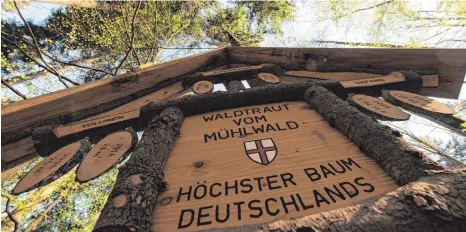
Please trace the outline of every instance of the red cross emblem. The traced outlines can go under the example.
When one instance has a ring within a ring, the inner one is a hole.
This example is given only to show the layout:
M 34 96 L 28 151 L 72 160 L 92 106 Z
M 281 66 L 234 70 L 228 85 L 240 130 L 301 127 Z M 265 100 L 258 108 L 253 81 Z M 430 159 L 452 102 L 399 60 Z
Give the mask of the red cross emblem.
M 267 165 L 271 163 L 275 158 L 277 155 L 277 149 L 274 142 L 271 138 L 266 138 L 268 139 L 263 139 L 244 142 L 244 147 L 247 155 L 251 160 L 255 162 L 263 165 Z

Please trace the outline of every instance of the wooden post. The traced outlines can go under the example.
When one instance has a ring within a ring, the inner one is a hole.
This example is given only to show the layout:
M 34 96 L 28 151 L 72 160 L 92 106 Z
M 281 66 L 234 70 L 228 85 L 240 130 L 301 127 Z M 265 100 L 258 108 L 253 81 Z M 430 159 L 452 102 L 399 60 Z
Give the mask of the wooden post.
M 360 148 L 362 152 L 376 161 L 400 186 L 416 180 L 427 170 L 439 170 L 444 168 L 431 160 L 421 152 L 415 149 L 401 139 L 400 133 L 382 125 L 368 116 L 362 113 L 345 101 L 337 97 L 336 95 L 324 88 L 319 86 L 312 86 L 305 93 L 305 99 L 307 103 L 329 122 L 329 124 L 339 130 Z
M 184 117 L 183 113 L 178 108 L 167 108 L 160 113 L 160 115 L 153 118 L 146 129 L 140 142 L 128 161 L 119 171 L 115 185 L 103 209 L 93 231 L 150 231 L 153 214 L 156 201 L 158 195 L 165 190 L 167 184 L 163 181 L 164 173 L 163 169 L 172 148 L 179 134 Z

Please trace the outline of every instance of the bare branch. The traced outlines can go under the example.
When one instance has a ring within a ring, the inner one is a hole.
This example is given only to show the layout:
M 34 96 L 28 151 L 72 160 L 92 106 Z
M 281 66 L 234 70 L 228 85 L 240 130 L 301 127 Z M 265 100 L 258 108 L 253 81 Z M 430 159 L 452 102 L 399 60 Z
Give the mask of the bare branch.
M 44 64 L 44 65 L 48 67 L 49 70 L 51 70 L 51 73 L 57 76 L 60 82 L 67 88 L 69 87 L 63 79 L 61 75 L 52 67 L 46 62 L 41 51 L 36 38 L 31 28 L 20 11 L 18 6 L 16 0 L 13 0 L 14 5 L 20 17 L 27 28 L 33 40 L 34 46 L 36 50 L 39 55 L 39 57 Z M 81 84 L 70 79 L 65 79 L 75 85 L 79 85 Z
M 43 64 L 28 53 L 18 44 L 7 38 L 1 38 L 4 40 L 12 44 L 13 45 L 20 51 L 29 59 L 35 63 L 40 67 L 55 75 L 57 75 L 56 72 L 55 72 L 47 66 Z M 79 85 L 79 83 L 77 83 L 69 78 L 61 75 L 61 78 L 70 82 L 74 84 Z
M 1 83 L 4 85 L 9 89 L 15 93 L 17 95 L 24 99 L 27 99 L 27 97 L 19 91 L 14 88 L 10 85 L 4 80 L 2 78 Z
M 63 64 L 63 65 L 72 66 L 76 67 L 90 70 L 107 74 L 112 75 L 113 75 L 113 73 L 109 71 L 101 69 L 90 67 L 83 66 L 76 63 L 62 61 L 56 58 L 49 54 L 45 53 L 43 54 L 55 62 Z
M 137 15 L 139 9 L 141 5 L 141 1 L 139 1 L 136 9 L 132 18 L 131 33 L 132 33 L 131 36 L 129 48 L 119 65 L 116 68 L 113 75 L 117 75 L 119 70 L 127 58 L 130 53 L 131 53 L 133 49 L 133 45 L 135 33 L 135 19 Z
M 11 199 L 10 196 L 7 195 L 2 193 L 3 197 L 5 197 L 7 200 L 5 204 L 5 211 L 4 211 L 7 215 L 10 220 L 14 223 L 14 230 L 15 232 L 18 231 L 20 225 L 18 221 L 14 216 L 10 210 L 9 208 L 10 208 Z

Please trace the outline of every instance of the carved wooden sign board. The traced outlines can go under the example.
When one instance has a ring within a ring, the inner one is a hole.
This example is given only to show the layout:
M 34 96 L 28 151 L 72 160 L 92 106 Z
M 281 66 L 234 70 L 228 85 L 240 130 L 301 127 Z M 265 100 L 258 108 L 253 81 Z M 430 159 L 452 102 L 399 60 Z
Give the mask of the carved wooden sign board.
M 166 165 L 164 181 L 169 182 L 168 189 L 159 196 L 153 219 L 152 231 L 190 231 L 246 225 L 299 217 L 352 205 L 369 198 L 395 190 L 398 186 L 375 162 L 361 152 L 358 147 L 339 132 L 331 127 L 316 111 L 309 109 L 305 102 L 283 102 L 272 104 L 237 108 L 187 117 L 182 125 L 181 134 L 174 147 Z

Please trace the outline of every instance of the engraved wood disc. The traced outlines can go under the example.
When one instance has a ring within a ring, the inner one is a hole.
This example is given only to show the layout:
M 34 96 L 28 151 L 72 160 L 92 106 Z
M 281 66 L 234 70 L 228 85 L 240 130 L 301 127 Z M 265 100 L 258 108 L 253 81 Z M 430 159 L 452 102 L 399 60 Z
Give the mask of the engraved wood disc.
M 77 180 L 80 182 L 86 182 L 96 178 L 105 173 L 121 160 L 123 160 L 122 157 L 126 157 L 135 146 L 138 140 L 135 132 L 131 130 L 127 131 L 119 131 L 108 135 L 97 143 L 82 161 L 77 170 Z
M 370 96 L 359 94 L 355 94 L 351 96 L 352 101 L 367 110 L 376 114 L 389 118 L 400 120 L 408 120 L 411 116 L 397 107 L 381 99 Z
M 18 183 L 15 187 L 12 192 L 14 194 L 19 194 L 47 184 L 57 179 L 61 176 L 65 174 L 77 165 L 81 161 L 83 157 L 91 148 L 91 144 L 87 141 L 79 141 L 70 144 L 59 149 L 49 156 L 44 159 L 36 166 L 27 173 Z
M 388 91 L 388 92 L 391 96 L 397 100 L 416 107 L 421 108 L 425 110 L 437 113 L 452 115 L 454 114 L 454 112 L 451 108 L 444 104 L 433 99 L 420 95 L 404 91 L 392 90 Z
M 212 92 L 214 87 L 212 83 L 209 81 L 199 81 L 195 83 L 192 88 L 195 93 L 198 94 L 203 94 L 207 93 Z
M 259 78 L 266 82 L 271 83 L 279 83 L 280 81 L 280 80 L 276 75 L 269 73 L 260 73 L 258 74 L 258 78 Z

